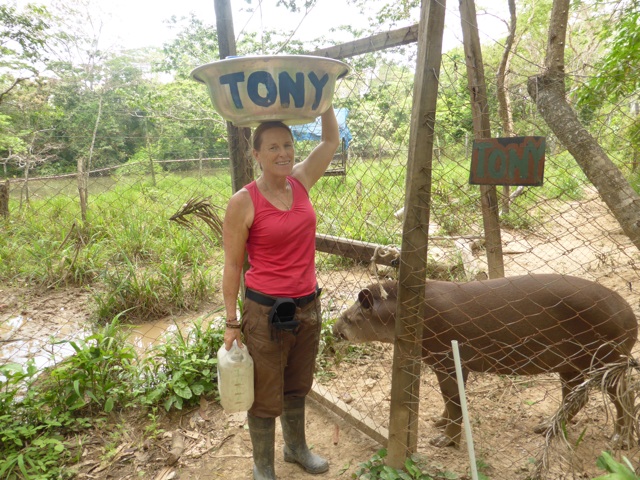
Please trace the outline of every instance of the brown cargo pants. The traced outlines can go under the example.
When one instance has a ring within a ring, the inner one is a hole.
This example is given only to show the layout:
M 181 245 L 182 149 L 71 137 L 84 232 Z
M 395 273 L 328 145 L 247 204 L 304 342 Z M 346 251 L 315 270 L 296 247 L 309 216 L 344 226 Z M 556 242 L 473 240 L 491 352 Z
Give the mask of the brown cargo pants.
M 244 304 L 242 319 L 242 330 L 245 343 L 254 362 L 254 402 L 249 411 L 253 416 L 267 418 L 280 416 L 283 408 L 283 398 L 288 397 L 305 397 L 311 389 L 321 330 L 321 312 L 320 299 L 318 298 L 301 308 L 297 307 L 295 319 L 301 324 L 292 332 L 273 329 L 269 324 L 268 317 L 271 307 L 262 305 L 246 298 Z

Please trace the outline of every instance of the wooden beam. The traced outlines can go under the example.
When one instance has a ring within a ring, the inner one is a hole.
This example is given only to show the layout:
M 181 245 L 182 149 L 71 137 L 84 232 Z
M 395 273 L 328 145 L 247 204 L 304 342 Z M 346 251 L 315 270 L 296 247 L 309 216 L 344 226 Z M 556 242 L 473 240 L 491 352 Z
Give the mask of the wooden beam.
M 344 176 L 346 173 L 345 169 L 341 168 L 337 168 L 337 169 L 326 170 L 323 175 L 324 176 Z
M 364 414 L 344 402 L 333 394 L 327 389 L 315 381 L 309 394 L 309 398 L 318 403 L 342 418 L 359 430 L 378 442 L 385 448 L 388 440 L 388 430 L 381 426 L 376 425 L 375 422 Z
M 340 59 L 377 51 L 393 47 L 416 42 L 418 38 L 418 29 L 419 25 L 416 24 L 411 26 L 389 31 L 385 33 L 378 34 L 339 45 L 321 49 L 308 53 L 310 55 Z
M 435 122 L 446 5 L 446 0 L 422 0 L 413 99 L 408 157 L 402 245 L 402 254 L 399 270 L 399 285 L 396 318 L 392 377 L 387 466 L 402 468 L 406 458 L 417 451 L 418 414 L 421 366 L 423 320 L 427 311 L 424 303 L 427 266 L 428 235 L 431 198 L 431 179 Z
M 344 256 L 345 257 L 368 263 L 375 261 L 374 263 L 395 267 L 399 264 L 400 251 L 395 247 L 366 242 L 316 233 L 316 250 L 325 253 Z

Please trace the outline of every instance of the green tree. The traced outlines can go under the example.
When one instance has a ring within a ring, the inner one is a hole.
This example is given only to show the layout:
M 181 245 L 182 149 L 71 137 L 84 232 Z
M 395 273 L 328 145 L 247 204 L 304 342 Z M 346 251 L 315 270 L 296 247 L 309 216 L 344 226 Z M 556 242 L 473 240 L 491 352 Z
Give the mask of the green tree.
M 607 19 L 598 38 L 605 47 L 599 59 L 595 61 L 586 82 L 578 87 L 576 95 L 580 118 L 588 124 L 593 122 L 598 112 L 602 111 L 611 117 L 610 123 L 613 128 L 620 132 L 620 136 L 629 140 L 622 152 L 623 157 L 632 157 L 631 169 L 635 172 L 640 164 L 640 102 L 638 95 L 640 84 L 639 74 L 640 52 L 637 46 L 640 41 L 640 2 L 633 0 L 623 3 L 623 8 L 607 13 Z M 620 149 L 619 140 L 610 147 Z
M 176 79 L 188 78 L 191 71 L 198 66 L 219 60 L 219 50 L 216 26 L 205 22 L 193 15 L 179 18 L 174 16 L 167 21 L 170 27 L 178 32 L 174 40 L 164 44 L 162 49 L 163 57 L 154 67 L 156 71 L 175 75 Z M 304 53 L 304 45 L 299 41 L 291 40 L 290 33 L 274 30 L 265 30 L 259 35 L 254 32 L 243 32 L 237 46 L 238 55 L 289 53 Z
M 0 71 L 4 72 L 0 76 L 0 104 L 6 95 L 20 83 L 30 77 L 38 75 L 46 48 L 49 26 L 48 21 L 50 17 L 46 8 L 32 4 L 28 4 L 19 12 L 15 6 L 5 4 L 0 6 Z
M 0 8 L 0 142 L 0 154 L 3 158 L 3 172 L 6 177 L 8 165 L 19 163 L 16 156 L 27 156 L 29 142 L 25 140 L 23 130 L 14 126 L 11 114 L 7 112 L 3 105 L 26 82 L 30 82 L 38 77 L 46 51 L 46 43 L 49 32 L 49 12 L 43 7 L 31 4 L 26 5 L 19 11 L 15 5 L 3 4 Z
M 599 37 L 601 41 L 606 42 L 608 46 L 601 58 L 593 65 L 593 73 L 579 90 L 577 96 L 579 107 L 594 109 L 601 107 L 605 101 L 617 102 L 621 98 L 637 96 L 640 85 L 638 70 L 640 63 L 640 50 L 638 46 L 640 42 L 640 1 L 634 0 L 625 4 L 625 8 L 612 12 L 608 16 L 612 20 L 605 23 Z

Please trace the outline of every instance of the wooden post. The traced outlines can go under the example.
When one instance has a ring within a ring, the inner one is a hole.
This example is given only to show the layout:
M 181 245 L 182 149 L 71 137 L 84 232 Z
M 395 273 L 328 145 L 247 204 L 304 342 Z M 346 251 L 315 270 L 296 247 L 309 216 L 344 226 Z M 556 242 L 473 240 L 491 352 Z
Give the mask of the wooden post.
M 251 130 L 248 128 L 239 128 L 235 126 L 230 122 L 227 122 L 228 144 L 231 164 L 232 188 L 233 194 L 252 181 L 254 176 L 253 167 L 250 150 L 250 144 Z M 236 48 L 232 14 L 230 0 L 214 0 L 214 5 L 216 16 L 216 22 L 218 37 L 220 59 L 236 55 Z
M 154 163 L 152 157 L 152 153 L 151 144 L 149 138 L 147 126 L 147 120 L 145 117 L 145 130 L 146 148 L 149 162 L 149 166 L 150 174 L 152 180 L 152 184 L 155 188 L 156 184 L 155 169 Z
M 247 128 L 240 128 L 227 121 L 228 147 L 231 166 L 232 192 L 235 193 L 254 179 L 254 172 L 250 149 L 251 130 Z M 232 13 L 230 0 L 214 0 L 220 59 L 236 55 L 236 47 Z M 244 274 L 241 278 L 240 295 L 244 301 Z M 248 258 L 245 252 L 245 258 L 243 272 L 247 271 L 249 267 Z
M 25 205 L 29 206 L 30 202 L 29 183 L 29 177 L 31 162 L 30 156 L 25 163 L 24 172 L 24 180 L 22 188 L 22 192 L 24 193 Z M 22 201 L 22 195 L 21 197 L 21 203 Z
M 460 11 L 469 87 L 470 91 L 475 139 L 491 138 L 491 131 L 484 73 L 474 0 L 460 0 Z M 486 248 L 489 274 L 489 278 L 495 278 L 504 277 L 504 268 L 498 210 L 499 209 L 496 186 L 492 185 L 481 185 L 480 187 Z
M 77 181 L 81 212 L 81 218 L 83 223 L 86 223 L 87 219 L 88 188 L 88 183 L 87 174 L 85 170 L 85 163 L 83 155 L 79 155 L 77 159 Z
M 387 464 L 395 468 L 402 468 L 407 457 L 417 450 L 419 393 L 422 351 L 422 324 L 425 312 L 424 298 L 425 294 L 426 266 L 431 193 L 431 180 L 434 139 L 434 128 L 446 4 L 446 0 L 422 0 L 416 72 L 414 82 L 413 104 L 406 186 L 405 213 L 399 272 L 399 286 L 392 375 L 388 452 Z
M 9 217 L 9 203 L 10 183 L 8 179 L 7 179 L 4 184 L 0 184 L 0 215 L 6 219 L 10 218 Z

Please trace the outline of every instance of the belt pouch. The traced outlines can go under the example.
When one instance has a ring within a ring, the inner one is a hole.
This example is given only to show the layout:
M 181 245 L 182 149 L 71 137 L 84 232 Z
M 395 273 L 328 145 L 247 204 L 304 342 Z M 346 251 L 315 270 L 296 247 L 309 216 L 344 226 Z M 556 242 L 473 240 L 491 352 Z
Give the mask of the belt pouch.
M 271 326 L 277 330 L 293 331 L 298 327 L 299 322 L 295 320 L 296 304 L 292 298 L 286 298 L 277 298 L 269 313 L 269 322 Z

